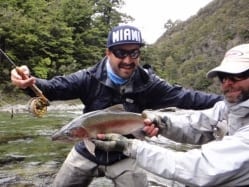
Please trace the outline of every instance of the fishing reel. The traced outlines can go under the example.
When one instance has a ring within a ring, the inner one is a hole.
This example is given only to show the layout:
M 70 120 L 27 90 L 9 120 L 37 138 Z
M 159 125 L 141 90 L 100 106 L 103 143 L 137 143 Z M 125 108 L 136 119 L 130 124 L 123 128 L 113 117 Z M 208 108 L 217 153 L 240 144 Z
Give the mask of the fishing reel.
M 49 106 L 49 102 L 47 98 L 43 95 L 42 91 L 34 84 L 32 85 L 30 85 L 29 88 L 35 93 L 36 97 L 32 98 L 28 103 L 28 109 L 34 116 L 38 117 L 42 117 L 47 111 L 47 106 Z M 28 79 L 30 77 L 24 73 L 20 67 L 16 66 L 16 65 L 8 56 L 0 47 L 0 53 L 4 55 L 4 56 L 15 68 L 17 72 L 22 78 L 24 80 Z
M 42 91 L 34 84 L 32 85 L 30 85 L 29 88 L 35 93 L 36 97 L 30 99 L 30 101 L 28 103 L 28 108 L 29 112 L 30 112 L 36 117 L 41 117 L 45 114 L 47 113 L 47 106 L 49 106 L 49 102 L 47 98 L 43 95 Z M 29 78 L 28 76 L 24 74 L 24 72 L 18 67 L 15 68 L 18 74 L 25 80 Z
M 31 98 L 28 103 L 28 111 L 34 115 L 36 117 L 41 117 L 47 113 L 47 106 L 49 106 L 49 104 L 47 100 L 42 97 L 33 97 L 35 98 Z

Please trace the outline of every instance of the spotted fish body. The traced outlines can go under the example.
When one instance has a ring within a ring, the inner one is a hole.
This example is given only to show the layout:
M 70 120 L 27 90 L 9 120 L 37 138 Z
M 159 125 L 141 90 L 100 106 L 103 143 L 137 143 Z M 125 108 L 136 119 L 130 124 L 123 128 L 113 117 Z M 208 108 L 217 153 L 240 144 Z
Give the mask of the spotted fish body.
M 128 112 L 124 110 L 123 105 L 117 105 L 110 107 L 103 110 L 99 110 L 87 113 L 80 116 L 74 119 L 52 135 L 52 140 L 63 140 L 76 141 L 83 140 L 90 153 L 94 154 L 95 145 L 89 140 L 92 138 L 96 138 L 97 134 L 106 133 L 116 133 L 124 135 L 133 134 L 137 138 L 143 138 L 144 136 L 142 129 L 144 126 L 144 121 L 143 123 L 144 118 L 138 113 Z

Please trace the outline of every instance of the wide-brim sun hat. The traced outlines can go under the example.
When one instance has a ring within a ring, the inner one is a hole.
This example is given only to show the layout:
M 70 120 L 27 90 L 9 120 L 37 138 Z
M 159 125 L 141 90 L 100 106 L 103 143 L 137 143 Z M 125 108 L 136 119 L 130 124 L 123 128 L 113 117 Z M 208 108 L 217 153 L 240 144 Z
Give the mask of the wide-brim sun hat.
M 242 73 L 248 70 L 249 68 L 249 44 L 243 44 L 236 46 L 227 51 L 220 65 L 214 68 L 207 73 L 207 77 L 210 78 L 217 76 L 219 72 L 231 74 L 237 74 Z
M 127 25 L 121 25 L 115 27 L 109 32 L 107 40 L 107 48 L 109 48 L 120 45 L 129 44 L 136 44 L 140 46 L 143 46 L 144 44 L 141 33 L 139 29 L 133 26 Z

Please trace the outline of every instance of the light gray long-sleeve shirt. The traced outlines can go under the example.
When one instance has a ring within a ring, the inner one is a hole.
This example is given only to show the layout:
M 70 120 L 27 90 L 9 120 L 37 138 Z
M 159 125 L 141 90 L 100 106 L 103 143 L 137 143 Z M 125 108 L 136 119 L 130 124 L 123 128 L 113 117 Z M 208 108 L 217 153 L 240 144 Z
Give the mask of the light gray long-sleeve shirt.
M 171 123 L 167 128 L 167 131 L 163 131 L 163 135 L 167 137 L 172 138 L 181 142 L 201 144 L 205 142 L 209 142 L 202 145 L 200 149 L 195 149 L 184 152 L 177 152 L 157 146 L 148 144 L 146 142 L 135 140 L 132 146 L 131 155 L 136 158 L 139 165 L 149 171 L 159 175 L 165 178 L 175 180 L 187 185 L 194 186 L 238 186 L 249 185 L 249 99 L 237 105 L 230 105 L 223 102 L 218 102 L 212 109 L 197 111 L 190 111 L 189 113 L 170 117 Z M 226 119 L 228 132 L 221 140 L 214 140 L 214 137 L 212 136 L 214 127 Z

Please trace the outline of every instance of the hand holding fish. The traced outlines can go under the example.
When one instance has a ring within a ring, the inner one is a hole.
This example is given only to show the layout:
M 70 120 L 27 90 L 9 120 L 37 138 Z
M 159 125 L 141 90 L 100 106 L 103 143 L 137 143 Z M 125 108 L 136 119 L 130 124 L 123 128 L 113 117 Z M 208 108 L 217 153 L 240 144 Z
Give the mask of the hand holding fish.
M 99 139 L 93 140 L 93 141 L 97 148 L 108 152 L 111 151 L 116 151 L 121 152 L 125 155 L 128 156 L 132 156 L 131 153 L 132 146 L 134 141 L 138 141 L 140 140 L 133 139 L 129 139 L 119 134 L 113 133 L 109 133 L 107 134 L 98 134 L 97 137 Z
M 156 126 L 149 118 L 147 118 L 144 120 L 145 128 L 144 126 L 143 130 L 147 136 L 151 137 L 156 136 L 157 136 L 159 132 L 159 128 L 157 127 Z
M 164 111 L 158 110 L 144 110 L 142 113 L 143 119 L 144 117 L 144 122 L 145 126 L 143 129 L 143 130 L 147 136 L 151 136 L 149 137 L 155 136 L 159 133 L 161 134 L 166 133 L 162 131 L 167 131 L 167 130 L 171 125 L 172 124 L 170 118 L 166 115 Z M 170 109 L 169 109 L 170 111 L 172 110 Z

